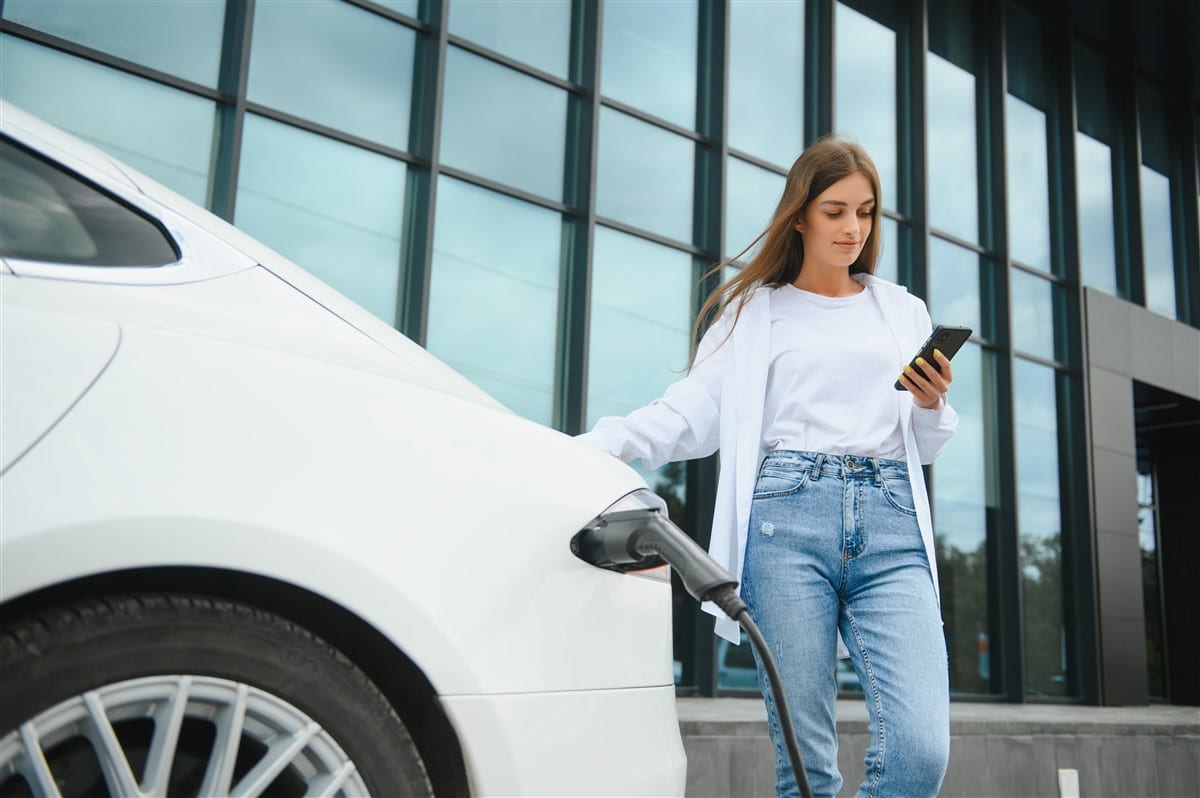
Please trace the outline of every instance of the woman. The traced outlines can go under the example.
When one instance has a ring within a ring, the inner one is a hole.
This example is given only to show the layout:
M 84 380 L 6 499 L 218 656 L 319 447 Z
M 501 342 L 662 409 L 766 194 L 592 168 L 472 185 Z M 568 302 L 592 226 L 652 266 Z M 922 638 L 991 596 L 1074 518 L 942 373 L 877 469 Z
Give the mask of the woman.
M 720 308 L 722 313 L 698 344 L 689 373 L 658 400 L 624 417 L 603 418 L 581 441 L 627 461 L 643 459 L 648 467 L 719 452 L 721 461 L 710 553 L 741 582 L 741 592 L 777 660 L 813 795 L 834 797 L 843 782 L 836 765 L 834 658 L 849 655 L 864 689 L 872 736 L 860 796 L 936 796 L 945 771 L 949 746 L 947 659 L 939 611 L 931 518 L 921 466 L 933 461 L 957 427 L 957 415 L 944 399 L 952 379 L 950 362 L 937 352 L 939 370 L 912 371 L 906 364 L 931 331 L 925 304 L 901 287 L 872 276 L 879 248 L 880 187 L 875 167 L 861 146 L 825 138 L 804 151 L 793 166 L 758 255 L 709 299 L 700 316 Z M 778 795 L 797 794 L 777 714 L 759 662 L 759 676 L 775 751 Z M 741 638 L 736 625 L 709 604 L 704 609 L 717 616 L 716 633 L 736 643 Z M 893 390 L 898 375 L 906 391 Z

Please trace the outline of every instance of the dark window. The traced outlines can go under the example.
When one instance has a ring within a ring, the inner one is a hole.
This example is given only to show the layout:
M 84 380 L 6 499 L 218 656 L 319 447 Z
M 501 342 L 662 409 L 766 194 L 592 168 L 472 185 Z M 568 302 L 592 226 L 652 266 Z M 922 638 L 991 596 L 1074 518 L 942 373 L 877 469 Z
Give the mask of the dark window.
M 67 264 L 118 267 L 143 267 L 164 265 L 178 260 L 179 254 L 170 240 L 155 222 L 97 188 L 62 170 L 6 139 L 0 139 L 0 257 Z

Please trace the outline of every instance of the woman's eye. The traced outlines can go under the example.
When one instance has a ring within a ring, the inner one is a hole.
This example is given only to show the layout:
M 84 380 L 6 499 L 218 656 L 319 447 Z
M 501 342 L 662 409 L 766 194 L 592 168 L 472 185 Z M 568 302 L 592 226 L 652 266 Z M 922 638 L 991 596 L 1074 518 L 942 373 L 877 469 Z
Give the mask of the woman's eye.
M 869 211 L 860 211 L 858 215 L 861 218 L 871 218 L 873 212 Z
M 829 212 L 826 214 L 828 218 L 833 219 L 837 219 L 842 215 L 840 211 L 838 212 Z

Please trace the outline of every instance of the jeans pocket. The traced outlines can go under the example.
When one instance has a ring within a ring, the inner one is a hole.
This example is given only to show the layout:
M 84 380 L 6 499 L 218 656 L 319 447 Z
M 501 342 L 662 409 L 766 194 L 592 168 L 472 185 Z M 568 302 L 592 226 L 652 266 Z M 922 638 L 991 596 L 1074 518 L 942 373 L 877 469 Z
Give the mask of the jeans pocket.
M 907 479 L 895 477 L 882 476 L 882 491 L 889 504 L 897 510 L 908 515 L 915 516 L 916 510 L 910 483 Z
M 788 469 L 779 469 L 766 467 L 760 473 L 756 482 L 753 496 L 755 500 L 788 496 L 798 492 L 809 482 L 811 467 Z

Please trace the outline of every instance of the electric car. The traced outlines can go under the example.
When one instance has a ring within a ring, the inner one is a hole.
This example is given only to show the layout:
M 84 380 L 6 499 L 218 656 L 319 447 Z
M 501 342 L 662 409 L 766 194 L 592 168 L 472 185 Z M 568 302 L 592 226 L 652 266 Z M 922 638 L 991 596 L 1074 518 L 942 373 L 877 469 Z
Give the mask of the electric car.
M 623 575 L 588 565 L 570 552 L 571 536 L 613 511 L 655 514 L 662 506 L 632 469 L 509 411 L 385 323 L 238 230 L 82 142 L 7 104 L 0 113 L 0 795 L 363 795 L 682 795 L 685 769 L 673 688 L 669 584 L 665 568 Z

